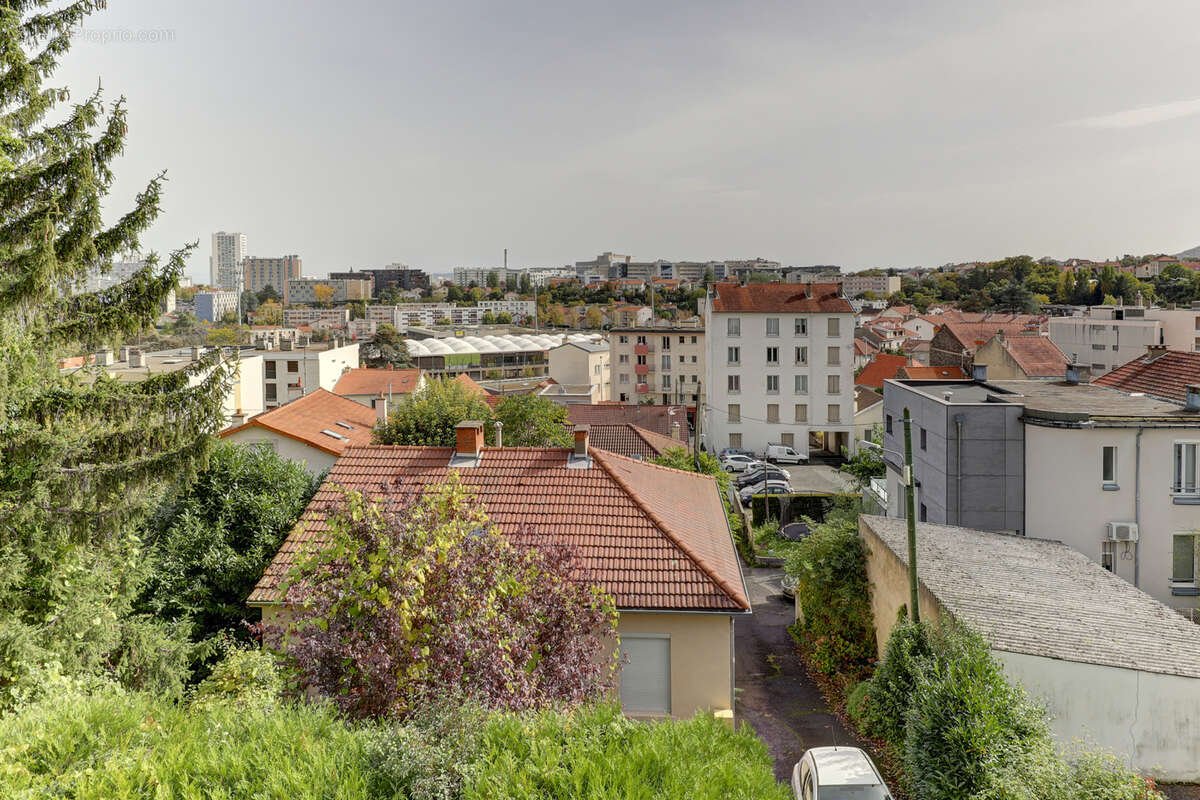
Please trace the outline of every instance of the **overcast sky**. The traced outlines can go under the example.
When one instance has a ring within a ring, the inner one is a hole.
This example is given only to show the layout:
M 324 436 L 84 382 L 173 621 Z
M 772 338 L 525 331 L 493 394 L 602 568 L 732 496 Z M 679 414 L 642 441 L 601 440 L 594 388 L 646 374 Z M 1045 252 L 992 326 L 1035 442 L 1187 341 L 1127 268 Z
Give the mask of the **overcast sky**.
M 205 280 L 212 231 L 245 231 L 251 255 L 301 254 L 307 275 L 400 262 L 442 273 L 458 265 L 499 265 L 505 246 L 515 266 L 563 264 L 610 250 L 650 259 L 770 258 L 789 264 L 835 263 L 848 267 L 932 265 L 1016 254 L 1093 257 L 1183 249 L 1200 243 L 1200 5 L 1193 0 L 1053 2 L 859 1 L 712 2 L 708 0 L 417 2 L 238 0 L 109 0 L 109 9 L 92 17 L 56 79 L 82 95 L 100 79 L 109 94 L 129 97 L 130 137 L 110 211 L 119 214 L 143 182 L 161 168 L 169 172 L 164 213 L 145 242 L 160 251 L 199 238 L 191 272 Z M 160 39 L 166 41 L 106 41 L 113 32 Z

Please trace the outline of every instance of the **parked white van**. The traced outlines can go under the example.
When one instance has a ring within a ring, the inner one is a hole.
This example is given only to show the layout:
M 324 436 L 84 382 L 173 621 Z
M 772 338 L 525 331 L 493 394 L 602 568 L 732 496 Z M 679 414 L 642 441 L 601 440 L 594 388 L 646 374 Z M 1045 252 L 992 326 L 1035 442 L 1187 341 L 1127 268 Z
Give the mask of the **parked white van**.
M 765 458 L 768 462 L 796 464 L 807 461 L 807 455 L 799 452 L 792 447 L 779 444 L 771 444 L 767 447 Z

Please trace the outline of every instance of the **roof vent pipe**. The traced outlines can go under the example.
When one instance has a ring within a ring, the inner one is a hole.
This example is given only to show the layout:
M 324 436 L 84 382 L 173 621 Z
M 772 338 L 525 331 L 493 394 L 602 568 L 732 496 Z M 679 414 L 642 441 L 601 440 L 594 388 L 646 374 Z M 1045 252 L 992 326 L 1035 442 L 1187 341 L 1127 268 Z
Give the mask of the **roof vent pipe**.
M 497 420 L 493 423 L 495 430 L 495 446 L 498 448 L 503 447 L 502 431 L 503 427 L 502 421 Z

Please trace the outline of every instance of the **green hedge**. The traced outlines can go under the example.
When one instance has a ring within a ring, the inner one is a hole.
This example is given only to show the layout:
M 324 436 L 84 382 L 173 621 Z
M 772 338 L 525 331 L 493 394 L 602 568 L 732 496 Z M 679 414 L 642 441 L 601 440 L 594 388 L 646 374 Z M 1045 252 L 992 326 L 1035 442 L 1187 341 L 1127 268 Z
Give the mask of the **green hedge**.
M 756 527 L 770 520 L 776 520 L 786 524 L 806 517 L 817 522 L 823 522 L 832 510 L 840 504 L 849 500 L 858 499 L 856 495 L 798 493 L 781 495 L 756 495 L 751 498 L 750 505 L 752 516 L 752 524 Z M 788 518 L 784 519 L 785 508 Z

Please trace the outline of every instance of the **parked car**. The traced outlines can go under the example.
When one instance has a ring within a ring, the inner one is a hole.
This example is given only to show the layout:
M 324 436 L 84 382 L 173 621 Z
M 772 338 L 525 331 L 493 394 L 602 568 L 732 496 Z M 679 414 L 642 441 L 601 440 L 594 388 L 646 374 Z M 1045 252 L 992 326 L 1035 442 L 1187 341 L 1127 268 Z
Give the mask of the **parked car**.
M 846 800 L 851 797 L 857 800 L 892 800 L 891 794 L 870 757 L 861 749 L 854 747 L 818 747 L 807 750 L 794 767 L 792 774 L 792 789 L 797 800 Z
M 807 454 L 800 452 L 789 446 L 778 444 L 769 444 L 765 454 L 765 460 L 769 462 L 782 463 L 788 463 L 797 464 L 808 460 Z
M 751 456 L 739 454 L 732 454 L 723 460 L 723 467 L 726 472 L 742 472 L 750 468 L 762 463 Z
M 749 502 L 750 498 L 756 495 L 763 494 L 789 494 L 792 490 L 790 484 L 784 481 L 770 480 L 745 487 L 739 491 L 739 496 L 743 503 Z
M 739 489 L 766 479 L 772 478 L 782 480 L 790 480 L 789 474 L 780 468 L 767 464 L 763 464 L 748 469 L 736 478 L 735 483 Z
M 743 455 L 753 457 L 754 453 L 748 450 L 736 448 L 725 448 L 718 453 L 718 458 L 720 461 L 724 461 L 729 457 L 735 455 Z

